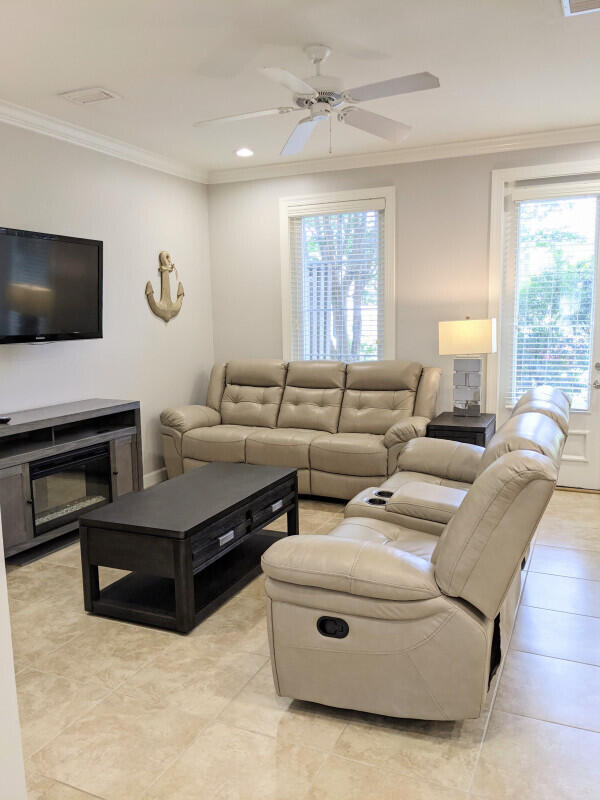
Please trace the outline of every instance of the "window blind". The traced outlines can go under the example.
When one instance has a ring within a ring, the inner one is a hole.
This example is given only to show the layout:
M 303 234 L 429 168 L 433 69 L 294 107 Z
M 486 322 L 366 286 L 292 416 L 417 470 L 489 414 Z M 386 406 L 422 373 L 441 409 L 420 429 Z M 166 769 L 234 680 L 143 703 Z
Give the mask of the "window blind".
M 571 397 L 573 410 L 588 410 L 590 403 L 590 382 L 594 332 L 594 313 L 598 228 L 598 193 L 576 195 L 572 184 L 561 194 L 560 187 L 528 187 L 524 191 L 515 190 L 505 200 L 504 229 L 504 256 L 500 379 L 502 392 L 508 405 L 513 405 L 521 394 L 533 386 L 546 383 L 561 389 Z
M 316 209 L 304 209 L 301 214 L 293 209 L 289 217 L 291 302 L 291 357 L 296 360 L 323 359 L 354 361 L 382 358 L 384 350 L 384 210 L 382 203 L 372 202 L 371 207 L 364 207 L 364 203 L 335 208 L 334 213 L 317 213 Z

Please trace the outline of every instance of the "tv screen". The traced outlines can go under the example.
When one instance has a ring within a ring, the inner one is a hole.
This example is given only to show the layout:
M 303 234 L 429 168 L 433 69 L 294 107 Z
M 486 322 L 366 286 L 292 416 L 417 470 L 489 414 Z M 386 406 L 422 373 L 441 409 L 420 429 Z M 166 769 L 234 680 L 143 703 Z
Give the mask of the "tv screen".
M 0 343 L 4 343 L 94 338 L 102 337 L 102 242 L 98 241 L 0 228 Z

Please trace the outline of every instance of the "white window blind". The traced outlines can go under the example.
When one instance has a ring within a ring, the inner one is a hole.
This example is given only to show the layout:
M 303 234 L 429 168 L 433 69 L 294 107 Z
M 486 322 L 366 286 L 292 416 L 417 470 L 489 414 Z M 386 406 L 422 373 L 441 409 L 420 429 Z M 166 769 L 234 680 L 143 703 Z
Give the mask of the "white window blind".
M 588 410 L 590 403 L 590 382 L 594 332 L 594 310 L 598 233 L 599 189 L 589 194 L 577 194 L 577 185 L 572 182 L 564 186 L 528 186 L 522 189 L 514 188 L 505 202 L 504 237 L 504 260 L 500 372 L 501 388 L 507 405 L 513 405 L 521 394 L 533 386 L 546 383 L 561 389 L 571 397 L 573 410 Z M 579 188 L 589 190 L 588 184 Z
M 384 203 L 375 201 L 329 205 L 325 214 L 322 207 L 291 209 L 289 218 L 290 278 L 291 303 L 290 310 L 291 340 L 291 355 L 294 360 L 326 359 L 354 361 L 382 358 L 384 354 L 384 293 L 385 289 L 384 224 L 385 214 Z

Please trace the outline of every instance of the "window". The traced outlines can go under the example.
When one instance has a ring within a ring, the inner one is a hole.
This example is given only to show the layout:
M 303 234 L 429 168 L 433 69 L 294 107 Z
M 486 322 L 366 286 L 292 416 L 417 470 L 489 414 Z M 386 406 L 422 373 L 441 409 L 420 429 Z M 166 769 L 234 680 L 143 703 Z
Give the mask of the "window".
M 393 188 L 373 192 L 366 196 L 355 193 L 342 193 L 324 198 L 305 198 L 282 201 L 283 320 L 285 356 L 293 360 L 328 359 L 346 361 L 369 360 L 393 356 L 394 345 L 393 226 L 390 212 L 393 208 Z
M 562 185 L 514 187 L 507 199 L 505 214 L 505 238 L 504 301 L 501 379 L 507 404 L 512 405 L 520 395 L 532 386 L 547 383 L 562 389 L 571 397 L 573 410 L 588 410 L 590 406 L 590 385 L 594 330 L 594 308 L 600 187 L 590 182 L 573 182 Z

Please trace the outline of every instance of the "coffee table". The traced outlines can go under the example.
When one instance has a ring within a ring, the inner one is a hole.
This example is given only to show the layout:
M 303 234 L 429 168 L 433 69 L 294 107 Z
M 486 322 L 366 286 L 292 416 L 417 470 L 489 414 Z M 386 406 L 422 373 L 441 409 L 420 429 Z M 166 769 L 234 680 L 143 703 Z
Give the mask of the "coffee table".
M 92 613 L 128 621 L 153 625 L 186 633 L 260 572 L 260 556 L 282 533 L 262 529 L 280 516 L 287 514 L 287 535 L 298 534 L 297 470 L 277 467 L 228 463 L 213 463 L 142 491 L 131 493 L 80 518 L 80 539 L 85 610 Z M 101 590 L 99 585 L 99 565 L 126 570 L 131 573 Z

